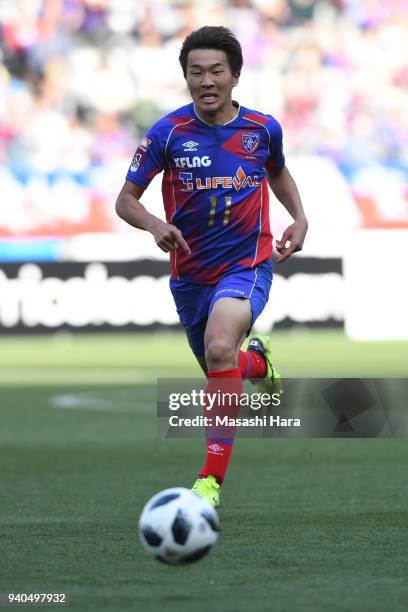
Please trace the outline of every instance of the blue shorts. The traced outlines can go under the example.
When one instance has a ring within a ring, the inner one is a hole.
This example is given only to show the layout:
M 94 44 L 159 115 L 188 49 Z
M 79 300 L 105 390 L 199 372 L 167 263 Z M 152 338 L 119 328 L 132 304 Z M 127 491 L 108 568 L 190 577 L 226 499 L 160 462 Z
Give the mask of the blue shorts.
M 272 262 L 264 261 L 255 268 L 236 273 L 224 275 L 216 284 L 200 284 L 182 280 L 170 279 L 170 287 L 176 306 L 180 321 L 186 332 L 191 349 L 196 356 L 204 356 L 204 335 L 208 318 L 216 301 L 223 297 L 247 298 L 250 302 L 252 314 L 250 329 L 263 310 L 268 300 L 272 279 Z

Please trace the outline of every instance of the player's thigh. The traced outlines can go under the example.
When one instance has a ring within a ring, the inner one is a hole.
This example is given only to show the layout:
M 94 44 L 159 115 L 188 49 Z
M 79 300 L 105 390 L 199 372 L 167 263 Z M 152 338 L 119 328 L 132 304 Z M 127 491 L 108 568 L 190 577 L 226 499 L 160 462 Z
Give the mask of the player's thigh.
M 249 299 L 231 298 L 227 297 L 218 299 L 215 303 L 209 316 L 204 336 L 204 344 L 206 353 L 210 345 L 216 342 L 237 354 L 251 324 L 252 313 Z

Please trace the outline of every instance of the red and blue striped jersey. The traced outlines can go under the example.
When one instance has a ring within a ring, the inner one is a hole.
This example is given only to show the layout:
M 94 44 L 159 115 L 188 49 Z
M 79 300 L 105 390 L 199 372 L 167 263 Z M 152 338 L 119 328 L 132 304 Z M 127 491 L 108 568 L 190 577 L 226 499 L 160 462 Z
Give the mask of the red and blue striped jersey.
M 285 163 L 282 147 L 282 128 L 273 117 L 240 106 L 234 119 L 223 125 L 211 125 L 202 120 L 191 103 L 165 116 L 149 129 L 138 147 L 127 174 L 126 179 L 145 189 L 156 174 L 163 171 L 162 191 L 166 220 L 180 229 L 192 253 L 187 256 L 179 249 L 170 253 L 171 277 L 201 283 L 216 283 L 222 275 L 254 267 L 271 256 L 272 242 L 269 220 L 269 203 L 266 172 L 278 173 Z

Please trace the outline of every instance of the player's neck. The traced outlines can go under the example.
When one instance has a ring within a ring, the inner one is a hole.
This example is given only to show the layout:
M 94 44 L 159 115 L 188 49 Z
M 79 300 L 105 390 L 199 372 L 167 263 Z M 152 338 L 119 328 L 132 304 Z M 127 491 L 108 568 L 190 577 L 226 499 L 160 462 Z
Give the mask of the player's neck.
M 239 112 L 239 105 L 236 101 L 229 100 L 224 107 L 222 107 L 214 112 L 204 112 L 200 110 L 194 105 L 195 112 L 200 119 L 206 123 L 213 125 L 224 125 L 228 123 L 236 118 Z

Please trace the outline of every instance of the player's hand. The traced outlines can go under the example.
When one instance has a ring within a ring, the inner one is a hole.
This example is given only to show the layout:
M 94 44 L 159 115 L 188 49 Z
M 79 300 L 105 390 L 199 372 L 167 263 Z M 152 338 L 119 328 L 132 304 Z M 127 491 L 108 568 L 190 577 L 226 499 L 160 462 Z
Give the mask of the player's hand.
M 307 220 L 302 218 L 302 219 L 295 221 L 294 223 L 287 227 L 282 236 L 281 240 L 276 240 L 276 246 L 279 256 L 277 259 L 277 263 L 281 263 L 290 257 L 294 253 L 302 250 L 304 241 L 308 227 Z
M 165 252 L 173 251 L 179 248 L 187 255 L 188 255 L 192 252 L 184 239 L 180 230 L 173 225 L 161 221 L 161 222 L 156 225 L 152 233 L 159 248 Z

